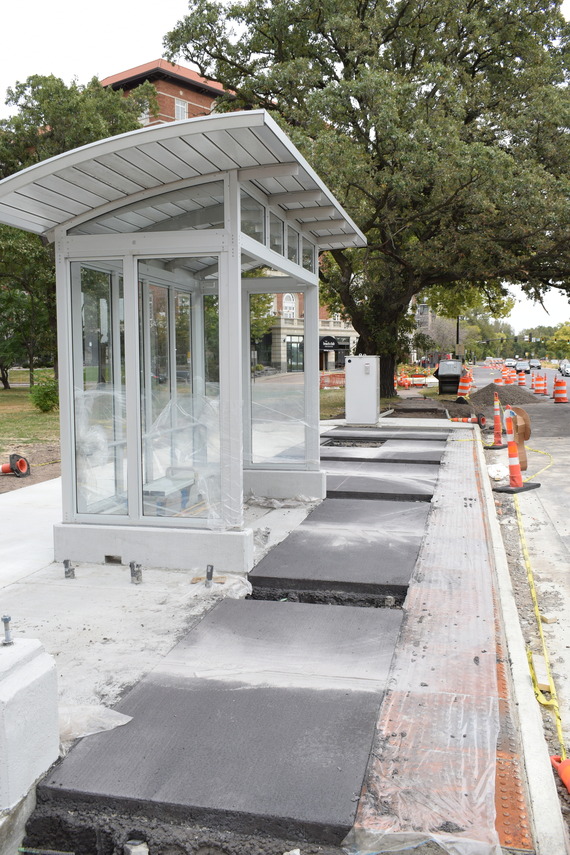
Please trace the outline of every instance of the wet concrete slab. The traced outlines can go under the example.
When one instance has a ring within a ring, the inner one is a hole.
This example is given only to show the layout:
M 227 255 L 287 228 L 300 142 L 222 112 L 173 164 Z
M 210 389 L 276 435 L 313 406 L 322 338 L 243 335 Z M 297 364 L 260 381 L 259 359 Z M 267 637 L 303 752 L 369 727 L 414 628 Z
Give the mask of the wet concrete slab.
M 412 463 L 400 463 L 385 461 L 371 462 L 323 460 L 322 468 L 326 473 L 327 497 L 335 498 L 348 498 L 360 495 L 370 498 L 385 499 L 398 499 L 402 501 L 430 501 L 434 491 L 439 472 L 439 465 L 416 465 Z
M 321 460 L 348 460 L 367 461 L 374 460 L 406 463 L 410 462 L 439 464 L 445 451 L 446 441 L 405 440 L 387 439 L 376 447 L 371 447 L 361 444 L 358 440 L 331 438 L 323 440 L 320 450 Z M 337 444 L 355 442 L 352 446 Z
M 104 811 L 136 809 L 161 820 L 167 817 L 241 833 L 300 835 L 303 840 L 339 844 L 353 824 L 376 721 L 401 623 L 401 612 L 289 603 L 222 601 L 193 629 L 155 669 L 126 696 L 116 709 L 134 718 L 127 725 L 82 739 L 48 775 L 40 789 L 40 800 L 57 812 L 90 802 Z
M 256 566 L 249 576 L 256 597 L 280 598 L 293 592 L 300 597 L 319 601 L 344 601 L 383 602 L 386 596 L 391 595 L 400 603 L 405 597 L 427 523 L 429 504 L 360 499 L 325 499 L 287 539 L 272 549 Z

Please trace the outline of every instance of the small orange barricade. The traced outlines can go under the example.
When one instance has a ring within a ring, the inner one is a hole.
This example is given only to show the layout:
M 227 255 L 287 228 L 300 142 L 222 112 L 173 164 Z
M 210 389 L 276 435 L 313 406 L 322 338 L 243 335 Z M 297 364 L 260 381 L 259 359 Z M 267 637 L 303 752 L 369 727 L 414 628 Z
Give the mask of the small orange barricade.
M 526 378 L 525 373 L 526 372 L 522 371 L 518 373 L 518 386 L 521 387 L 526 387 Z
M 415 373 L 411 375 L 411 385 L 414 387 L 418 387 L 427 386 L 427 378 L 425 374 L 419 373 Z
M 323 389 L 327 388 L 344 387 L 345 385 L 345 373 L 331 373 L 329 374 L 321 374 L 320 379 L 320 388 Z

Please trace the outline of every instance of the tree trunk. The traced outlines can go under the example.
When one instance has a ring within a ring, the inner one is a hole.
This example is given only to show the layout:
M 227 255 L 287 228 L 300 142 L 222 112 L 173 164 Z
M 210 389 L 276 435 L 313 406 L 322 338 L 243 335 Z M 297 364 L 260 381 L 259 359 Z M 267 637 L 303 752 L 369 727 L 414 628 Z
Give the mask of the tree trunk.
M 380 395 L 381 399 L 393 398 L 397 393 L 394 388 L 394 378 L 396 367 L 396 361 L 394 355 L 390 354 L 380 357 Z
M 2 385 L 5 390 L 10 390 L 9 375 L 9 369 L 5 368 L 4 366 L 0 366 L 0 381 Z

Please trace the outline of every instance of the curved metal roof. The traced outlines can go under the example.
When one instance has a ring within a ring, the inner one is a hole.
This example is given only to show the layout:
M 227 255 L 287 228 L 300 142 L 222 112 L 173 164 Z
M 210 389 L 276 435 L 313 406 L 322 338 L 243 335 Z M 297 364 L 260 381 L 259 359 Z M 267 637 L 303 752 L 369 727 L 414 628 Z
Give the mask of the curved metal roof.
M 269 197 L 269 203 L 282 209 L 284 217 L 310 236 L 321 249 L 365 246 L 366 239 L 319 177 L 265 110 L 217 114 L 145 128 L 96 142 L 46 160 L 0 181 L 0 222 L 51 238 L 56 227 L 77 222 L 126 205 L 130 200 L 143 198 L 179 186 L 180 181 L 207 176 L 215 179 L 228 170 L 238 170 L 241 181 L 250 181 Z

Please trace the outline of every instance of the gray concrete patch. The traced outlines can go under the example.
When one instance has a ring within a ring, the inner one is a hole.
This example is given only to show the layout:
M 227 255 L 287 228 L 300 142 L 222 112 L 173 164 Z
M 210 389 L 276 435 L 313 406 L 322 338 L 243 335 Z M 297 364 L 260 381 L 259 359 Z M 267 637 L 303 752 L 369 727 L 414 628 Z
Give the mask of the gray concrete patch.
M 387 502 L 363 499 L 345 499 L 338 501 L 327 499 L 309 515 L 302 525 L 268 553 L 248 575 L 256 597 L 276 597 L 294 592 L 302 598 L 310 591 L 314 599 L 326 599 L 332 595 L 337 602 L 347 595 L 358 595 L 364 600 L 382 602 L 388 594 L 394 596 L 399 603 L 403 602 L 418 554 L 430 506 L 424 503 Z M 347 597 L 350 603 L 355 597 Z
M 379 462 L 323 461 L 322 469 L 327 473 L 327 497 L 349 497 L 360 494 L 370 498 L 387 499 L 398 499 L 402 501 L 429 501 L 433 494 L 439 471 L 439 466 L 404 464 L 385 461 Z
M 336 427 L 321 434 L 321 438 L 349 438 L 373 440 L 377 439 L 386 440 L 402 440 L 445 441 L 449 435 L 450 430 L 438 426 L 430 427 L 425 421 L 421 428 L 406 426 L 397 426 L 393 424 L 377 427 Z
M 123 727 L 82 739 L 41 785 L 41 800 L 56 811 L 77 800 L 94 803 L 102 810 L 144 809 L 146 816 L 171 817 L 239 833 L 264 833 L 338 844 L 353 824 L 377 716 L 401 619 L 399 612 L 297 604 L 243 601 L 220 603 L 116 708 L 134 719 Z
M 358 444 L 363 440 L 356 440 L 354 446 L 348 446 L 322 444 L 320 450 L 320 456 L 323 461 L 334 460 L 379 461 L 387 461 L 403 463 L 431 463 L 437 465 L 441 460 L 445 450 L 445 441 L 407 440 L 397 440 L 389 439 L 380 446 L 373 448 Z M 350 439 L 328 438 L 325 442 L 329 443 L 342 442 L 350 442 Z

